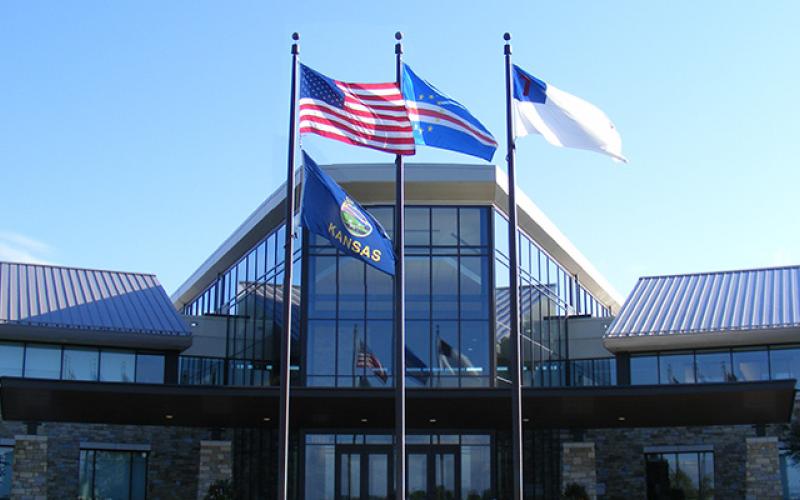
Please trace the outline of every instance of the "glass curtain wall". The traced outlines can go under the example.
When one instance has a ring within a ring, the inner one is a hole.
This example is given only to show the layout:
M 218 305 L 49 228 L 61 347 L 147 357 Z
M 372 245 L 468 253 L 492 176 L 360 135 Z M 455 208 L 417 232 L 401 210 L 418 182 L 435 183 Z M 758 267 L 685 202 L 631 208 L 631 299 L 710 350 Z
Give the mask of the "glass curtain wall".
M 490 331 L 491 298 L 489 294 L 490 270 L 489 207 L 408 207 L 406 214 L 406 332 L 407 384 L 411 387 L 433 386 L 454 387 L 490 386 L 491 382 Z M 339 253 L 322 238 L 310 236 L 308 250 L 308 327 L 306 381 L 311 386 L 379 387 L 391 385 L 392 364 L 393 284 L 391 277 L 357 260 Z M 369 209 L 391 236 L 393 211 L 391 207 L 375 207 Z

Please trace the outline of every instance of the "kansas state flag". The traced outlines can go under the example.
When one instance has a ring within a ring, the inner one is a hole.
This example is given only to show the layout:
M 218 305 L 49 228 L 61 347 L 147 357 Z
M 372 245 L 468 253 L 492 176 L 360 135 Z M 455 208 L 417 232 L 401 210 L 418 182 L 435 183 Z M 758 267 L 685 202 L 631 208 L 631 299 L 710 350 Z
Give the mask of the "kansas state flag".
M 310 231 L 329 240 L 331 244 L 346 254 L 362 260 L 368 264 L 390 275 L 395 275 L 395 258 L 392 242 L 376 219 L 351 198 L 347 194 L 336 182 L 321 170 L 308 154 L 303 151 L 304 165 L 304 175 L 301 214 L 301 224 Z
M 492 135 L 464 106 L 450 98 L 414 73 L 409 66 L 403 64 L 403 96 L 414 131 L 415 143 L 455 151 L 482 158 L 490 161 L 497 147 L 497 143 Z

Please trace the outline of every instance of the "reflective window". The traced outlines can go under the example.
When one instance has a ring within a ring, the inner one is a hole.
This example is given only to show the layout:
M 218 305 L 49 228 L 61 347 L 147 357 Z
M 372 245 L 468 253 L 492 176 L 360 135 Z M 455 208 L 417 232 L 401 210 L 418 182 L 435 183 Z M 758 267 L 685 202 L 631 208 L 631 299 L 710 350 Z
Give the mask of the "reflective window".
M 79 465 L 79 500 L 86 500 L 117 499 L 124 500 L 142 500 L 146 499 L 147 463 L 147 452 L 91 450 L 81 450 Z
M 102 351 L 100 358 L 100 380 L 106 382 L 133 382 L 135 379 L 135 354 L 124 351 Z
M 782 450 L 780 457 L 780 462 L 781 482 L 783 494 L 783 499 L 792 500 L 800 498 L 800 460 L 794 457 L 786 450 Z
M 733 364 L 735 381 L 756 381 L 769 379 L 769 367 L 768 354 L 766 350 L 754 351 L 739 351 L 733 350 Z
M 430 246 L 430 209 L 423 207 L 406 207 L 405 214 L 405 242 L 406 246 Z
M 98 368 L 99 352 L 95 349 L 69 348 L 65 348 L 63 355 L 62 380 L 72 380 L 95 381 L 98 379 Z
M 137 354 L 136 359 L 136 381 L 140 383 L 164 383 L 164 355 Z
M 11 446 L 0 446 L 0 499 L 6 499 L 10 498 L 11 492 L 11 483 L 13 472 L 13 462 L 14 448 Z
M 658 378 L 659 374 L 658 365 L 658 356 L 632 356 L 630 359 L 630 370 L 631 384 L 636 385 L 651 385 L 658 384 Z
M 686 354 L 679 354 L 661 355 L 659 364 L 660 366 L 660 384 L 683 384 L 695 382 L 695 376 L 694 357 L 692 353 Z
M 309 285 L 309 317 L 314 318 L 335 318 L 336 314 L 336 286 L 337 282 L 336 273 L 336 268 L 337 258 L 332 256 L 313 256 L 309 258 L 309 270 L 310 274 Z
M 681 498 L 703 500 L 709 500 L 714 498 L 714 461 L 713 452 L 702 452 L 653 453 L 645 455 L 646 471 L 647 498 L 657 499 L 664 498 Z
M 54 379 L 59 379 L 61 374 L 61 349 L 59 346 L 39 345 L 28 345 L 26 349 L 25 358 L 25 377 L 31 378 Z
M 731 358 L 729 350 L 721 352 L 698 352 L 696 356 L 697 370 L 697 382 L 702 383 L 729 382 L 733 380 L 733 376 L 731 364 Z
M 450 207 L 438 207 L 431 209 L 431 244 L 434 246 L 458 246 L 458 209 Z
M 489 233 L 488 230 L 488 212 L 486 209 L 477 207 L 463 207 L 459 209 L 459 233 L 460 245 L 465 246 L 487 246 Z
M 800 348 L 774 348 L 770 350 L 770 361 L 771 377 L 773 380 L 788 379 L 794 379 L 800 383 Z
M 18 377 L 22 376 L 24 348 L 22 344 L 9 343 L 3 342 L 0 345 L 0 376 L 9 376 Z

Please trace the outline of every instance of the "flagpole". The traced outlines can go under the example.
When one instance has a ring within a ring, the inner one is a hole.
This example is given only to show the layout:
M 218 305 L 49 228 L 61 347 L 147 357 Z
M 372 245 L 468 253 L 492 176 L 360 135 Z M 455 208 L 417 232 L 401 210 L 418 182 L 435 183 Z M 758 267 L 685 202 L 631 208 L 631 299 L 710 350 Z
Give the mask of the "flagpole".
M 518 249 L 517 238 L 518 227 L 517 214 L 515 168 L 515 143 L 513 126 L 512 89 L 511 37 L 510 33 L 505 33 L 503 38 L 506 42 L 504 47 L 506 80 L 507 150 L 508 176 L 508 203 L 509 225 L 510 283 L 509 287 L 510 299 L 510 337 L 512 354 L 511 358 L 512 392 L 512 429 L 513 499 L 521 500 L 523 492 L 522 420 L 521 361 L 521 349 L 520 334 Z
M 292 39 L 296 42 L 291 45 L 292 63 L 292 69 L 290 107 L 289 136 L 285 206 L 284 278 L 283 283 L 283 332 L 281 344 L 280 371 L 279 460 L 277 499 L 282 500 L 287 500 L 288 484 L 289 439 L 290 393 L 291 328 L 292 324 L 292 290 L 293 244 L 294 233 L 293 218 L 295 210 L 295 174 L 296 122 L 297 78 L 299 46 L 297 42 L 299 38 L 299 33 L 292 33 Z
M 395 493 L 396 500 L 406 500 L 405 477 L 406 473 L 405 450 L 406 437 L 405 432 L 405 308 L 404 241 L 404 163 L 402 155 L 397 154 L 395 161 L 396 170 L 395 193 L 395 225 L 394 229 L 396 258 L 394 283 L 395 287 L 395 355 L 394 359 L 395 389 Z M 398 31 L 395 35 L 396 73 L 396 82 L 402 92 L 402 33 Z

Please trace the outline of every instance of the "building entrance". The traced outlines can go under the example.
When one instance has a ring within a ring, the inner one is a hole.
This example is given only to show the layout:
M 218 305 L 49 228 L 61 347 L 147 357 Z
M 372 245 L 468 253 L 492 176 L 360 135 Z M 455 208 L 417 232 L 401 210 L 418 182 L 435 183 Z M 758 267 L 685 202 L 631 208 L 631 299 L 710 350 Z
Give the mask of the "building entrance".
M 336 482 L 336 500 L 378 500 L 388 499 L 392 493 L 393 461 L 392 446 L 362 445 L 336 445 L 336 470 L 335 474 Z
M 460 451 L 458 445 L 434 445 L 430 446 L 407 446 L 407 493 L 410 500 L 449 500 L 461 498 L 460 491 Z

